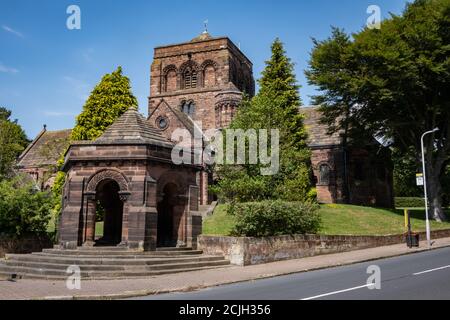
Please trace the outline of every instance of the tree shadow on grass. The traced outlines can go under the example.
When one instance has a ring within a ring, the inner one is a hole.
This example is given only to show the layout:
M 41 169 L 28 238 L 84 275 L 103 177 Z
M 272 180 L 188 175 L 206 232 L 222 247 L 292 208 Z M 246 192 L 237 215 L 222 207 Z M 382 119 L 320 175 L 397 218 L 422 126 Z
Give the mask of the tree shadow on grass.
M 425 221 L 426 219 L 425 208 L 408 208 L 411 220 L 412 219 L 422 220 Z M 391 212 L 397 215 L 404 217 L 404 209 L 387 209 L 387 211 Z M 445 211 L 447 218 L 450 218 L 450 209 L 446 209 Z

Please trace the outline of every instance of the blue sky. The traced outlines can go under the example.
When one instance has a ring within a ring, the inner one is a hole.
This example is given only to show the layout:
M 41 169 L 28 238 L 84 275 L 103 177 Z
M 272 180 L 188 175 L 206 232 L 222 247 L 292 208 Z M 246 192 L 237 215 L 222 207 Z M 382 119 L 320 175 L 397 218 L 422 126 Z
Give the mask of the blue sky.
M 118 65 L 122 66 L 126 75 L 131 79 L 133 92 L 138 99 L 141 113 L 147 114 L 147 102 L 150 78 L 149 71 L 155 46 L 188 41 L 203 31 L 203 21 L 209 19 L 208 29 L 213 36 L 229 36 L 254 63 L 254 76 L 258 78 L 270 53 L 270 45 L 275 37 L 280 37 L 296 67 L 297 78 L 302 88 L 300 93 L 305 104 L 309 104 L 314 88 L 307 85 L 304 73 L 312 46 L 311 37 L 323 39 L 329 36 L 331 25 L 343 28 L 349 32 L 356 32 L 364 26 L 369 15 L 366 11 L 369 5 L 379 5 L 383 19 L 391 13 L 402 13 L 406 0 L 318 0 L 314 1 L 298 0 L 231 0 L 225 1 L 203 0 L 177 0 L 173 1 L 153 0 L 14 0 L 0 0 L 0 105 L 13 110 L 13 118 L 17 118 L 29 137 L 33 138 L 41 129 L 43 124 L 47 124 L 49 131 L 73 127 L 75 120 L 91 90 L 104 74 L 113 71 Z M 68 16 L 66 8 L 73 3 L 81 8 L 81 30 L 68 30 L 66 26 Z

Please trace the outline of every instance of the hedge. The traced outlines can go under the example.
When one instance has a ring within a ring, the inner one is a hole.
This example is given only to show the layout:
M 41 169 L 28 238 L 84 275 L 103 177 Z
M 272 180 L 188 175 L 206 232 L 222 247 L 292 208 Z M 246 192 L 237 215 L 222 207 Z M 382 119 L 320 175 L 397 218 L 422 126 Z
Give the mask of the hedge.
M 424 198 L 416 197 L 396 197 L 395 200 L 395 207 L 400 208 L 420 208 L 425 207 L 425 203 Z
M 258 202 L 242 203 L 230 205 L 228 213 L 234 215 L 236 222 L 234 228 L 231 233 L 234 236 L 260 237 L 286 235 L 305 234 L 314 234 L 318 232 L 320 228 L 320 216 L 318 212 L 319 207 L 318 204 L 297 202 L 287 202 L 279 200 L 273 201 L 271 200 Z

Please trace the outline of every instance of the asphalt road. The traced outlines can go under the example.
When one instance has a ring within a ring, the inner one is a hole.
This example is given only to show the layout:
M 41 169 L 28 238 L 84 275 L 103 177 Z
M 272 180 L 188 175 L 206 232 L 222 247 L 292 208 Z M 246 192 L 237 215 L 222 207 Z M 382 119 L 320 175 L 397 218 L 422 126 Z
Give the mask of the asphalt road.
M 327 269 L 278 277 L 211 288 L 193 292 L 166 294 L 137 298 L 139 300 L 318 300 L 322 299 L 335 300 L 403 300 L 420 299 L 429 300 L 450 299 L 450 248 L 445 248 L 414 254 L 341 267 Z M 381 289 L 374 289 L 367 281 L 370 276 L 367 272 L 368 267 L 374 265 L 378 266 L 381 273 Z

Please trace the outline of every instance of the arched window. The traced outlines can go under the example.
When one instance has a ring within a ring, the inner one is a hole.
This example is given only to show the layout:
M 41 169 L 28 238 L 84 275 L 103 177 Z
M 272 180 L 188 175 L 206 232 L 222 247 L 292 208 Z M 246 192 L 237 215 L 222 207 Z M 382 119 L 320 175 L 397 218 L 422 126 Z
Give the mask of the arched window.
M 197 86 L 197 72 L 190 69 L 189 69 L 185 71 L 184 76 L 184 89 L 189 89 L 198 87 Z
M 165 90 L 166 92 L 170 92 L 176 90 L 177 80 L 177 75 L 175 70 L 172 70 L 168 72 L 165 79 Z
M 327 164 L 321 164 L 319 168 L 319 184 L 322 185 L 329 185 L 330 183 L 330 166 Z
M 169 65 L 164 68 L 163 73 L 163 78 L 162 89 L 164 92 L 168 92 L 175 91 L 177 88 L 177 76 L 178 70 L 176 66 L 174 65 Z
M 204 70 L 203 75 L 204 87 L 214 87 L 216 84 L 216 77 L 215 70 L 213 65 L 208 65 Z
M 201 72 L 202 76 L 202 81 L 201 86 L 204 87 L 212 87 L 216 86 L 216 72 L 218 69 L 218 64 L 214 61 L 209 59 L 205 61 L 204 61 L 200 67 Z
M 184 101 L 181 106 L 181 111 L 191 117 L 193 117 L 195 113 L 195 109 L 196 107 L 194 102 L 192 101 Z

